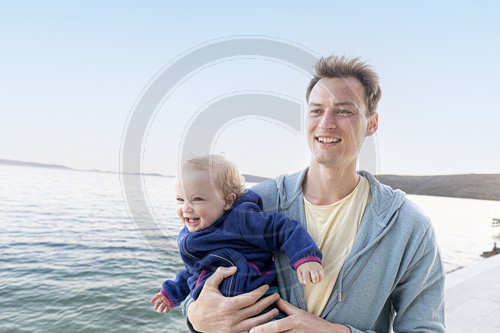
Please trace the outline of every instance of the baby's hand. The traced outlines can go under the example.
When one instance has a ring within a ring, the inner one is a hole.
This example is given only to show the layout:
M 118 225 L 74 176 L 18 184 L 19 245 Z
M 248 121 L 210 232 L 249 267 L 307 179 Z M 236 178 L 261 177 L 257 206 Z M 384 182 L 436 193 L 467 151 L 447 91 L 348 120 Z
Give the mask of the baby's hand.
M 167 314 L 171 310 L 170 303 L 162 293 L 161 292 L 157 294 L 150 300 L 150 304 L 156 303 L 154 307 L 155 312 L 158 309 L 161 314 L 165 309 L 165 314 Z
M 297 273 L 298 277 L 300 283 L 306 286 L 311 283 L 315 284 L 321 282 L 324 276 L 324 271 L 320 263 L 313 261 L 301 264 L 297 269 Z

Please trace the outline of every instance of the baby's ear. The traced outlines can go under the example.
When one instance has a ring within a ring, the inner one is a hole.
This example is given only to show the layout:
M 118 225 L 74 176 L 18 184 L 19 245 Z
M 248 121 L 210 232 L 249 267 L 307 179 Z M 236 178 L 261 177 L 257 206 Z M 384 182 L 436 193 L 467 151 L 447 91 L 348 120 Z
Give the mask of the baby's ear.
M 236 199 L 236 194 L 234 193 L 232 193 L 225 197 L 225 203 L 224 210 L 227 210 L 231 208 L 234 203 Z

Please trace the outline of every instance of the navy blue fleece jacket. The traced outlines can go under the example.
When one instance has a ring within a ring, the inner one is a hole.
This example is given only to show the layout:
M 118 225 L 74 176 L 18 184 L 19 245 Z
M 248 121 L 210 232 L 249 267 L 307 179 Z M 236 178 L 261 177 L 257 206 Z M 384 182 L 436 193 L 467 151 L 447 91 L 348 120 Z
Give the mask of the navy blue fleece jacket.
M 313 261 L 321 263 L 322 254 L 301 223 L 290 219 L 277 212 L 267 215 L 262 212 L 262 200 L 256 192 L 249 190 L 240 197 L 222 217 L 206 229 L 191 234 L 185 226 L 180 233 L 177 239 L 181 257 L 185 264 L 186 269 L 178 273 L 175 280 L 168 280 L 163 283 L 161 292 L 169 300 L 171 307 L 178 306 L 189 294 L 196 300 L 207 278 L 220 266 L 229 267 L 234 266 L 238 268 L 236 274 L 223 280 L 219 288 L 224 296 L 233 296 L 251 291 L 262 285 L 271 283 L 275 277 L 275 268 L 272 259 L 272 251 L 283 251 L 290 259 L 290 265 L 295 269 L 304 262 Z

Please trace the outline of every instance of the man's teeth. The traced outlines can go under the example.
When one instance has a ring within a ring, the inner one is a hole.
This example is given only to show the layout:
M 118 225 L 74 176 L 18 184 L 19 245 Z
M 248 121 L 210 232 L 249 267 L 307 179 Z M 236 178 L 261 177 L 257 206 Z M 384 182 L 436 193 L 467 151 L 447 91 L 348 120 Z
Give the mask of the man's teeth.
M 319 142 L 328 143 L 337 143 L 341 141 L 341 139 L 337 138 L 318 137 L 317 139 Z

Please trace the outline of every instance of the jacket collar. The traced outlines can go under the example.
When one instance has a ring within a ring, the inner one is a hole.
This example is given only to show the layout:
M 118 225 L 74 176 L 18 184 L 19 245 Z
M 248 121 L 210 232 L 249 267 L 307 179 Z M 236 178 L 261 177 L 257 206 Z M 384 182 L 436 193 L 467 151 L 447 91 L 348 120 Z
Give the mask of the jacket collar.
M 387 226 L 393 214 L 399 209 L 405 198 L 405 193 L 398 189 L 394 190 L 390 187 L 381 183 L 370 173 L 366 171 L 358 171 L 358 173 L 366 178 L 369 182 L 372 195 L 372 199 L 366 209 L 372 210 L 372 217 L 379 226 L 383 227 Z M 303 193 L 302 190 L 302 185 L 305 175 L 309 169 L 308 167 L 301 171 L 290 175 L 284 175 L 280 176 L 276 179 L 280 200 L 280 206 L 282 211 L 286 210 L 298 200 L 302 200 Z

